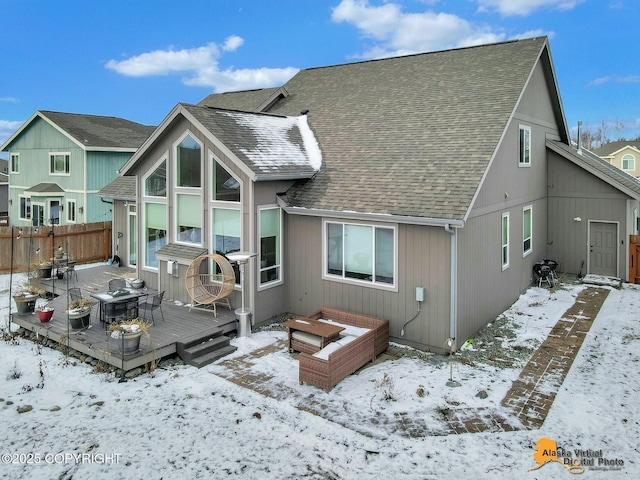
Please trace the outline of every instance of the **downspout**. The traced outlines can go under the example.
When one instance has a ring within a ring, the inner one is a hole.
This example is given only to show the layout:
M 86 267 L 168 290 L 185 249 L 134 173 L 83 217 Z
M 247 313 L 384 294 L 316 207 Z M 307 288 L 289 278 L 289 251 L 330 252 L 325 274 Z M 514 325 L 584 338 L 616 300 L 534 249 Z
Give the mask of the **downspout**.
M 456 229 L 451 227 L 451 223 L 444 226 L 445 231 L 451 235 L 450 240 L 450 336 L 448 341 L 451 352 L 455 352 L 456 348 L 457 316 L 457 236 Z

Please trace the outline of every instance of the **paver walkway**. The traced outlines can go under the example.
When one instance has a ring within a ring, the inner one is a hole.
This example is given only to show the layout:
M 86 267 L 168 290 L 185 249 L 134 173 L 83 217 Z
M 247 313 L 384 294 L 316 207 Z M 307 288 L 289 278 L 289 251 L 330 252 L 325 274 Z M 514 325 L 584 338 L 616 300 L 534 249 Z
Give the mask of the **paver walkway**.
M 497 432 L 541 428 L 559 388 L 562 384 L 592 324 L 609 293 L 608 289 L 587 287 L 578 296 L 574 304 L 567 310 L 529 361 L 500 404 L 514 414 L 506 418 L 496 409 L 489 407 L 472 409 L 468 408 L 452 408 L 441 412 L 444 427 L 435 430 L 413 419 L 401 415 L 396 419 L 398 426 L 397 433 L 409 436 L 443 435 L 482 432 Z M 259 358 L 282 349 L 286 349 L 286 341 L 280 341 L 243 356 L 221 362 L 227 372 L 221 375 L 237 384 L 273 398 L 284 398 L 297 393 L 285 385 L 277 385 L 278 392 L 274 392 L 270 374 L 252 372 L 251 367 L 257 363 Z M 332 415 L 322 403 L 322 399 L 309 396 L 297 408 L 331 420 Z

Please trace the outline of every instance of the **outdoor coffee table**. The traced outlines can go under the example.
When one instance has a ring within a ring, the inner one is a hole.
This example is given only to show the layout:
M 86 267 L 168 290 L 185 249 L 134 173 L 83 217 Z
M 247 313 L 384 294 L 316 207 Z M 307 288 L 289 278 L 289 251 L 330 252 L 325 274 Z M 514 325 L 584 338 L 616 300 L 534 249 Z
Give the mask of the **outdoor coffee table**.
M 300 331 L 315 335 L 320 338 L 320 350 L 329 343 L 339 338 L 339 333 L 344 330 L 344 327 L 334 325 L 308 318 L 298 318 L 284 322 L 283 325 L 287 328 L 288 336 L 288 342 L 289 352 L 293 352 L 292 345 L 292 333 L 295 331 Z

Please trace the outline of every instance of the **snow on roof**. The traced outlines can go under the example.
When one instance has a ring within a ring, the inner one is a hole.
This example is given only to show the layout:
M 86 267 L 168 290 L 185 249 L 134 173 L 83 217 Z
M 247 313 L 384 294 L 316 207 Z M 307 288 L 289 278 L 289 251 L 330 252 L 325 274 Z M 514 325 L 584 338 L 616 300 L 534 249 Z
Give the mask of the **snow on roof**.
M 263 172 L 271 172 L 289 166 L 311 167 L 315 171 L 319 170 L 322 163 L 322 155 L 318 144 L 313 133 L 308 125 L 306 116 L 292 117 L 281 117 L 261 115 L 248 115 L 237 112 L 220 112 L 225 115 L 233 118 L 236 123 L 251 130 L 256 142 L 254 146 L 242 146 L 238 149 Z

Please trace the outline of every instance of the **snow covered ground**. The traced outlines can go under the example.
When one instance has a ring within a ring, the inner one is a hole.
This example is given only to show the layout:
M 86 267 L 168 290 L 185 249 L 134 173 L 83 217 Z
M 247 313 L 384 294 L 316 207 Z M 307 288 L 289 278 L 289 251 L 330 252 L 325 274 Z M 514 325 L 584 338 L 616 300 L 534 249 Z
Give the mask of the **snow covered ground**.
M 640 451 L 640 396 L 640 288 L 629 284 L 612 290 L 589 333 L 540 430 L 437 436 L 442 425 L 437 412 L 446 407 L 504 409 L 499 404 L 530 355 L 584 287 L 567 284 L 558 289 L 532 288 L 488 328 L 492 335 L 478 335 L 465 354 L 476 360 L 464 363 L 409 349 L 400 358 L 375 364 L 348 378 L 327 394 L 310 385 L 298 386 L 296 361 L 282 348 L 260 358 L 253 370 L 270 378 L 269 387 L 282 389 L 272 399 L 222 378 L 228 371 L 222 362 L 200 369 L 180 365 L 162 368 L 123 383 L 76 360 L 23 339 L 14 342 L 0 341 L 0 476 L 5 478 L 144 479 L 248 478 L 252 479 L 455 478 L 502 479 L 571 478 L 571 473 L 554 461 L 535 471 L 534 447 L 542 436 L 555 440 L 559 448 L 601 451 L 603 457 L 625 462 L 617 471 L 587 468 L 580 478 L 638 478 Z M 284 339 L 284 332 L 266 330 L 236 341 L 236 358 Z M 0 325 L 5 325 L 8 317 L 8 276 L 0 276 Z M 423 427 L 420 432 L 398 429 L 397 418 L 407 418 Z M 479 361 L 483 352 L 509 360 L 503 364 Z M 325 413 L 321 417 L 301 410 L 305 400 Z M 451 378 L 462 385 L 455 389 L 446 385 Z M 29 405 L 33 410 L 18 414 L 18 408 Z M 486 399 L 476 395 L 483 390 Z

